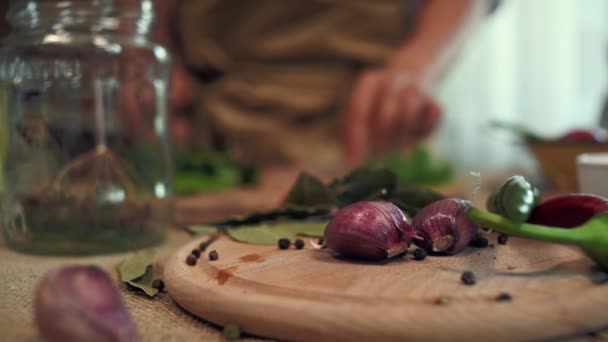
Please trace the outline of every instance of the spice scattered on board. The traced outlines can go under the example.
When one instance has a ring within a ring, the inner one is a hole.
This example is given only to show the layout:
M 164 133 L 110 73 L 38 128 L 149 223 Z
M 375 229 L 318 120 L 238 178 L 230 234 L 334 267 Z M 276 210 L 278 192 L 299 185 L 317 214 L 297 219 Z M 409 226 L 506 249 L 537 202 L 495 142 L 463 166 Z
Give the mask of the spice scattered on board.
M 279 239 L 277 243 L 278 243 L 278 248 L 284 250 L 288 249 L 289 248 L 291 244 L 290 240 L 285 238 L 280 238 L 282 239 Z
M 210 251 L 208 256 L 210 261 L 215 261 L 219 259 L 219 255 L 217 251 L 215 250 L 211 250 L 213 251 Z
M 197 259 L 194 255 L 190 254 L 186 257 L 186 264 L 190 266 L 194 266 L 196 264 L 197 260 Z
M 201 251 L 198 249 L 193 249 L 191 253 L 191 254 L 197 258 L 199 258 L 201 254 Z
M 498 302 L 511 301 L 512 299 L 511 295 L 503 292 L 498 295 L 495 300 Z
M 469 246 L 473 247 L 482 248 L 488 247 L 488 241 L 486 238 L 477 236 L 479 237 L 474 238 L 469 244 Z
M 301 239 L 297 239 L 294 244 L 296 248 L 297 249 L 299 250 L 304 248 L 305 244 L 303 240 Z
M 506 234 L 499 234 L 497 238 L 497 242 L 502 245 L 506 245 L 508 241 L 509 236 Z
M 416 249 L 413 254 L 415 260 L 424 260 L 427 256 L 426 250 L 425 250 L 421 248 L 416 248 Z
M 461 276 L 461 280 L 463 284 L 471 286 L 475 284 L 476 282 L 475 276 L 473 272 L 471 271 L 464 271 Z

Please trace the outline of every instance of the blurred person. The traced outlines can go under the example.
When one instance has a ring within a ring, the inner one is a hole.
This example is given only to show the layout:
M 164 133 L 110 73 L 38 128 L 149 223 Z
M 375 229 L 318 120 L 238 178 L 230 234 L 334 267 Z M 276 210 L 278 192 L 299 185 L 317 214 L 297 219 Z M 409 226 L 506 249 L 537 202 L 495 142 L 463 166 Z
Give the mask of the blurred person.
M 160 38 L 175 51 L 172 99 L 175 112 L 193 111 L 191 116 L 175 115 L 173 130 L 177 145 L 188 144 L 223 150 L 241 161 L 257 164 L 283 163 L 315 169 L 342 169 L 357 166 L 369 159 L 409 145 L 429 135 L 440 121 L 442 109 L 430 92 L 455 57 L 464 40 L 480 20 L 496 6 L 496 1 L 484 0 L 322 0 L 300 1 L 270 0 L 184 0 L 176 2 L 157 0 L 160 23 Z

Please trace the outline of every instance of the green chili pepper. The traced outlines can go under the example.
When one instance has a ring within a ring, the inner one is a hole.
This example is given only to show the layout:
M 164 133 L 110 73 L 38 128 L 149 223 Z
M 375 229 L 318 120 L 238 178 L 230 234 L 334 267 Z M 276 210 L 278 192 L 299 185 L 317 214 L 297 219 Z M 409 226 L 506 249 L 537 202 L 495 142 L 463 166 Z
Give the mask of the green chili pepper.
M 494 193 L 488 198 L 487 207 L 489 211 L 503 216 L 515 223 L 521 223 L 527 220 L 535 206 L 539 205 L 540 199 L 540 191 L 529 183 L 524 177 L 515 175 L 511 177 Z

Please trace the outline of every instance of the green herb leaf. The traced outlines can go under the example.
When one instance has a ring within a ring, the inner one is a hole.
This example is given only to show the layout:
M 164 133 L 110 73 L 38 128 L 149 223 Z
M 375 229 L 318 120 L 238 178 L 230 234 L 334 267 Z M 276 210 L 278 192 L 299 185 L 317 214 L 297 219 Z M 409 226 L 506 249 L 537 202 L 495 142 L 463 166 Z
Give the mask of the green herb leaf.
M 234 217 L 215 223 L 216 226 L 228 227 L 232 227 L 257 224 L 262 222 L 273 221 L 280 219 L 300 220 L 315 217 L 322 217 L 328 215 L 331 211 L 327 208 L 306 207 L 292 206 L 281 208 L 279 208 L 263 212 L 252 212 L 248 214 Z
M 209 235 L 213 234 L 217 232 L 217 227 L 210 225 L 193 225 L 195 226 L 190 226 L 187 228 L 190 233 L 197 235 Z
M 289 205 L 315 207 L 328 207 L 335 206 L 337 203 L 336 197 L 332 190 L 317 178 L 303 171 L 299 176 L 294 185 L 288 194 L 287 199 L 287 204 Z
M 418 185 L 410 184 L 401 184 L 392 192 L 387 196 L 386 200 L 392 202 L 406 212 L 411 218 L 422 208 L 434 202 L 445 198 L 445 196 L 431 190 Z
M 120 277 L 123 282 L 128 282 L 134 280 L 143 276 L 147 273 L 148 267 L 153 265 L 155 255 L 153 250 L 148 249 L 146 250 L 139 251 L 127 257 L 118 265 L 118 269 Z
M 368 169 L 358 169 L 347 176 L 341 181 L 333 182 L 332 187 L 338 194 L 338 198 L 342 207 L 363 200 L 373 200 L 384 194 L 393 190 L 397 184 L 397 178 L 394 172 L 386 169 L 378 169 L 374 170 Z
M 323 222 L 284 222 L 273 224 L 264 224 L 252 226 L 244 226 L 236 228 L 225 229 L 228 235 L 235 240 L 242 242 L 254 244 L 271 245 L 276 244 L 279 239 L 286 238 L 292 241 L 299 236 L 322 237 L 327 223 L 326 221 Z
M 126 282 L 133 287 L 138 289 L 144 292 L 147 296 L 154 297 L 158 293 L 158 289 L 153 287 L 154 278 L 154 274 L 153 267 L 149 266 L 142 277 L 132 280 Z

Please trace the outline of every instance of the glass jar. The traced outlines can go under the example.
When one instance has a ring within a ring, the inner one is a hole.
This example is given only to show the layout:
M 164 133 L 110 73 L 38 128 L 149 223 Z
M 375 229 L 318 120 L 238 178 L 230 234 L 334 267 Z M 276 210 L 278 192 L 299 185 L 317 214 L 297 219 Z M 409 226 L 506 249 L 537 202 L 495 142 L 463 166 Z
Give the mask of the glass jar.
M 167 117 L 167 96 L 171 65 L 168 50 L 151 40 L 151 29 L 155 18 L 151 0 L 15 0 L 7 13 L 14 32 L 0 45 L 0 156 L 2 164 L 2 205 L 1 218 L 5 240 L 12 248 L 26 252 L 58 254 L 89 254 L 121 251 L 149 246 L 161 241 L 171 219 L 172 172 Z

